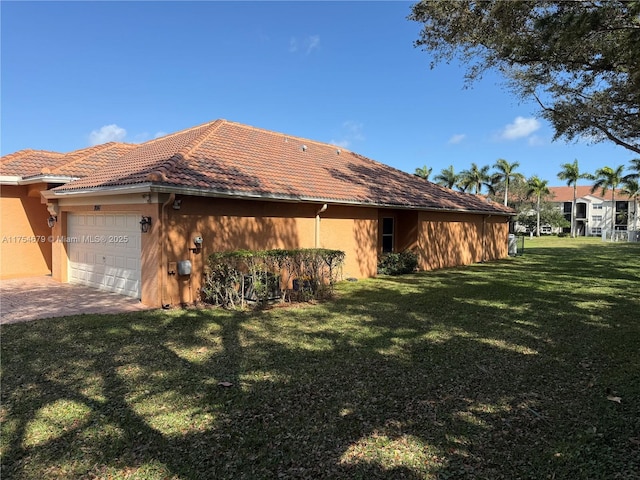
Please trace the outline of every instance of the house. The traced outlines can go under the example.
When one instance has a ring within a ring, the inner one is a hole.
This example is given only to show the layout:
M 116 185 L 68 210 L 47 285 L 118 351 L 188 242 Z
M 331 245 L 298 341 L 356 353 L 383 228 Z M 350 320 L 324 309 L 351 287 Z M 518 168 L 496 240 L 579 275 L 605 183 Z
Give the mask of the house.
M 224 250 L 321 247 L 346 251 L 343 277 L 375 277 L 379 254 L 414 249 L 418 255 L 420 269 L 428 270 L 506 257 L 509 222 L 515 211 L 481 197 L 450 190 L 339 147 L 219 119 L 137 145 L 109 144 L 64 155 L 47 152 L 46 159 L 34 160 L 37 152 L 25 151 L 3 157 L 0 182 L 7 182 L 10 176 L 22 190 L 16 191 L 13 203 L 2 197 L 3 229 L 5 212 L 24 218 L 24 235 L 42 235 L 49 239 L 36 245 L 47 252 L 33 274 L 40 274 L 48 268 L 57 281 L 84 284 L 136 297 L 151 307 L 197 301 L 208 254 Z M 2 243 L 3 271 L 19 261 L 17 245 L 11 243 L 5 268 L 5 247 Z M 43 205 L 31 211 L 17 204 L 27 197 L 35 201 L 39 194 Z M 20 170 L 14 163 L 16 158 L 29 158 L 35 168 Z
M 636 231 L 640 229 L 640 222 L 636 213 L 637 206 L 633 199 L 619 191 L 614 192 L 615 206 L 612 202 L 610 189 L 602 196 L 602 190 L 591 191 L 591 186 L 578 186 L 576 192 L 576 236 L 601 236 L 604 231 L 611 231 L 611 221 L 612 209 L 615 208 L 615 230 L 624 232 L 629 231 Z M 574 191 L 573 186 L 563 186 L 559 187 L 549 187 L 551 194 L 551 201 L 563 212 L 566 219 L 571 223 L 571 214 Z M 565 229 L 567 233 L 571 229 Z
M 86 175 L 106 165 L 134 146 L 112 142 L 102 145 L 84 149 L 65 154 L 47 151 L 25 150 L 4 156 L 0 160 L 0 279 L 50 274 L 52 267 L 52 251 L 49 239 L 52 231 L 47 222 L 51 214 L 47 209 L 47 205 L 42 203 L 41 192 L 59 186 Z

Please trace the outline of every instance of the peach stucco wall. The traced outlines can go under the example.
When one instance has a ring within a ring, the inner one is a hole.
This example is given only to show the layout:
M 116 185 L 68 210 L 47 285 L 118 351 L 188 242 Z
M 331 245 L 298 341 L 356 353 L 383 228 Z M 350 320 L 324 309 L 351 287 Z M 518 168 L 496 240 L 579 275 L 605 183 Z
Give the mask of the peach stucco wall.
M 381 244 L 379 219 L 389 215 L 395 219 L 397 251 L 414 248 L 420 256 L 420 268 L 427 270 L 505 257 L 507 253 L 508 222 L 506 218 L 464 214 L 452 214 L 330 205 L 326 210 L 318 214 L 322 205 L 306 203 L 281 203 L 266 201 L 179 196 L 180 209 L 173 209 L 173 197 L 167 194 L 158 196 L 148 203 L 140 203 L 141 196 L 132 196 L 133 204 L 114 197 L 100 200 L 100 212 L 133 213 L 152 217 L 152 229 L 141 236 L 142 302 L 153 307 L 198 301 L 207 256 L 214 252 L 242 249 L 306 248 L 318 247 L 344 250 L 346 254 L 343 277 L 365 278 L 375 276 Z M 68 279 L 68 264 L 67 245 L 55 241 L 52 245 L 53 259 L 51 265 L 53 277 L 65 283 Z M 46 234 L 58 237 L 65 236 L 69 212 L 92 212 L 97 206 L 63 204 L 59 206 L 58 224 Z M 175 263 L 188 259 L 192 265 L 192 275 L 178 275 Z M 203 237 L 203 247 L 195 250 L 194 237 Z M 46 216 L 41 222 L 46 228 Z
M 418 244 L 418 250 L 421 269 L 428 270 L 469 264 L 506 257 L 508 245 L 508 217 L 489 216 L 466 214 L 422 212 L 420 218 Z
M 40 190 L 46 188 L 45 184 L 26 186 L 0 186 L 0 279 L 51 274 L 52 253 L 49 238 L 51 231 L 47 224 L 49 214 L 46 207 L 40 200 Z
M 376 252 L 377 240 L 377 210 L 331 206 L 316 219 L 320 205 L 187 197 L 182 200 L 180 210 L 167 209 L 167 240 L 163 271 L 165 285 L 162 304 L 189 303 L 198 299 L 204 269 L 208 255 L 214 252 L 242 249 L 309 248 L 317 247 L 344 250 L 346 254 L 343 276 L 361 278 L 375 275 L 377 260 Z M 173 263 L 188 259 L 192 265 L 192 276 L 183 276 L 167 273 L 173 269 Z M 203 238 L 202 249 L 194 250 L 193 239 L 198 236 Z
M 336 249 L 345 251 L 345 263 L 343 267 L 343 278 L 364 278 L 375 276 L 377 267 L 378 223 L 378 214 L 377 209 L 367 208 L 331 206 L 321 214 L 320 225 L 320 248 Z

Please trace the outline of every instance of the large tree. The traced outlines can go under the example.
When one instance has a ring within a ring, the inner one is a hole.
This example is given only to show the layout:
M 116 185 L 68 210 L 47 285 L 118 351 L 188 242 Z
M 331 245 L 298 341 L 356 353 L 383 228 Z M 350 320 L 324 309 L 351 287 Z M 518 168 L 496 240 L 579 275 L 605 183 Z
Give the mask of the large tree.
M 494 167 L 499 171 L 494 175 L 493 179 L 504 187 L 504 204 L 506 207 L 508 203 L 509 187 L 512 181 L 525 178 L 522 174 L 514 172 L 520 166 L 519 162 L 510 163 L 506 160 L 501 158 L 496 161 Z
M 573 196 L 571 214 L 571 237 L 575 237 L 576 233 L 575 223 L 576 211 L 577 183 L 580 179 L 592 178 L 588 173 L 580 173 L 577 159 L 575 159 L 573 163 L 566 163 L 561 165 L 562 170 L 557 175 L 560 180 L 565 180 L 568 186 L 573 186 Z
M 540 216 L 539 225 L 549 225 L 556 228 L 564 228 L 569 226 L 569 223 L 561 212 L 553 202 L 542 200 L 540 206 L 539 211 L 535 201 L 531 203 L 527 202 L 522 205 L 516 218 L 519 225 L 523 226 L 532 232 L 536 230 L 538 222 L 537 217 Z
M 597 190 L 601 190 L 602 196 L 606 195 L 607 190 L 611 190 L 612 213 L 611 216 L 611 228 L 612 236 L 615 229 L 616 205 L 615 199 L 616 189 L 618 189 L 623 181 L 623 176 L 624 166 L 620 166 L 613 168 L 606 166 L 605 167 L 598 169 L 592 177 L 595 181 L 591 189 L 592 194 Z
M 532 176 L 528 181 L 528 195 L 534 195 L 536 199 L 536 236 L 540 237 L 541 224 L 540 220 L 541 216 L 541 203 L 543 196 L 548 195 L 550 192 L 548 188 L 548 181 L 540 179 L 538 176 Z
M 507 78 L 513 91 L 522 98 L 534 98 L 541 107 L 541 116 L 550 121 L 555 130 L 555 138 L 575 139 L 588 138 L 595 142 L 608 140 L 640 154 L 640 1 L 522 1 L 426 0 L 413 5 L 409 18 L 424 25 L 415 45 L 433 54 L 432 66 L 458 58 L 467 65 L 466 78 L 469 83 L 480 77 L 487 69 L 497 69 Z
M 478 167 L 477 163 L 472 163 L 470 169 L 464 170 L 460 173 L 460 177 L 459 184 L 463 191 L 469 191 L 478 195 L 481 193 L 483 186 L 487 187 L 490 193 L 494 190 L 491 181 L 491 177 L 489 174 L 489 166 Z
M 624 177 L 624 180 L 631 179 L 640 179 L 640 158 L 635 158 L 630 161 L 630 166 L 628 167 L 631 172 L 632 173 L 630 173 Z
M 424 167 L 416 168 L 415 171 L 414 175 L 424 179 L 425 180 L 429 180 L 429 177 L 432 171 L 432 167 L 427 167 L 427 165 L 422 166 Z
M 636 231 L 640 228 L 638 207 L 640 196 L 640 185 L 639 180 L 630 176 L 628 176 L 623 179 L 623 183 L 621 193 L 625 194 L 631 198 L 634 204 L 632 230 Z
M 446 169 L 442 169 L 440 173 L 433 178 L 437 184 L 444 186 L 447 188 L 452 189 L 458 184 L 459 180 L 459 176 L 455 172 L 453 165 L 451 165 Z

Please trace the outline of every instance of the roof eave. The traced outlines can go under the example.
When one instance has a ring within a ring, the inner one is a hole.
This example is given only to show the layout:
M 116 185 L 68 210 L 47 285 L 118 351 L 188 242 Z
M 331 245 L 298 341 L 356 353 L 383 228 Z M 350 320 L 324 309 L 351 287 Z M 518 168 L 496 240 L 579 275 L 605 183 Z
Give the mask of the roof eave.
M 307 202 L 311 203 L 347 206 L 355 206 L 381 208 L 389 208 L 409 210 L 432 211 L 446 213 L 467 213 L 489 215 L 497 215 L 510 217 L 517 214 L 514 212 L 488 211 L 484 210 L 464 209 L 429 207 L 420 205 L 379 203 L 375 202 L 366 202 L 354 200 L 340 200 L 333 198 L 329 198 L 271 194 L 260 192 L 246 192 L 224 191 L 191 187 L 162 185 L 153 185 L 150 190 L 157 193 L 169 193 L 196 196 L 223 198 L 231 198 L 249 200 L 270 200 L 284 202 Z
M 65 184 L 78 179 L 79 177 L 44 174 L 26 177 L 19 176 L 0 176 L 0 184 L 7 185 L 26 185 L 40 183 L 56 183 Z
M 115 195 L 135 193 L 147 193 L 151 191 L 151 183 L 140 184 L 119 186 L 101 187 L 59 191 L 49 190 L 42 192 L 42 196 L 46 199 L 64 198 L 73 197 L 90 197 L 110 195 Z
M 3 185 L 20 185 L 20 181 L 22 180 L 22 177 L 20 176 L 0 175 L 0 184 Z
M 286 195 L 261 192 L 248 192 L 226 191 L 193 187 L 161 185 L 148 182 L 143 184 L 101 187 L 82 189 L 57 191 L 49 190 L 42 193 L 46 199 L 76 197 L 87 197 L 136 193 L 160 193 L 207 197 L 239 199 L 244 200 L 269 200 L 281 202 L 303 202 L 344 206 L 357 206 L 364 207 L 398 209 L 447 213 L 465 213 L 511 217 L 516 213 L 481 210 L 431 207 L 418 205 L 381 203 L 352 200 L 342 200 L 331 198 Z

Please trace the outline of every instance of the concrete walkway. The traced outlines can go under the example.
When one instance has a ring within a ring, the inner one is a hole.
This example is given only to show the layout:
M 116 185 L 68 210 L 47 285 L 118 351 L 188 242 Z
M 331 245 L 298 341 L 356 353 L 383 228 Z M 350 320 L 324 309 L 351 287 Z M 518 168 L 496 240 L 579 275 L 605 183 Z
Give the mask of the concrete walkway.
M 0 325 L 53 317 L 58 317 L 88 313 L 119 313 L 146 310 L 151 309 L 136 299 L 83 286 L 59 283 L 47 276 L 43 276 L 0 281 Z

